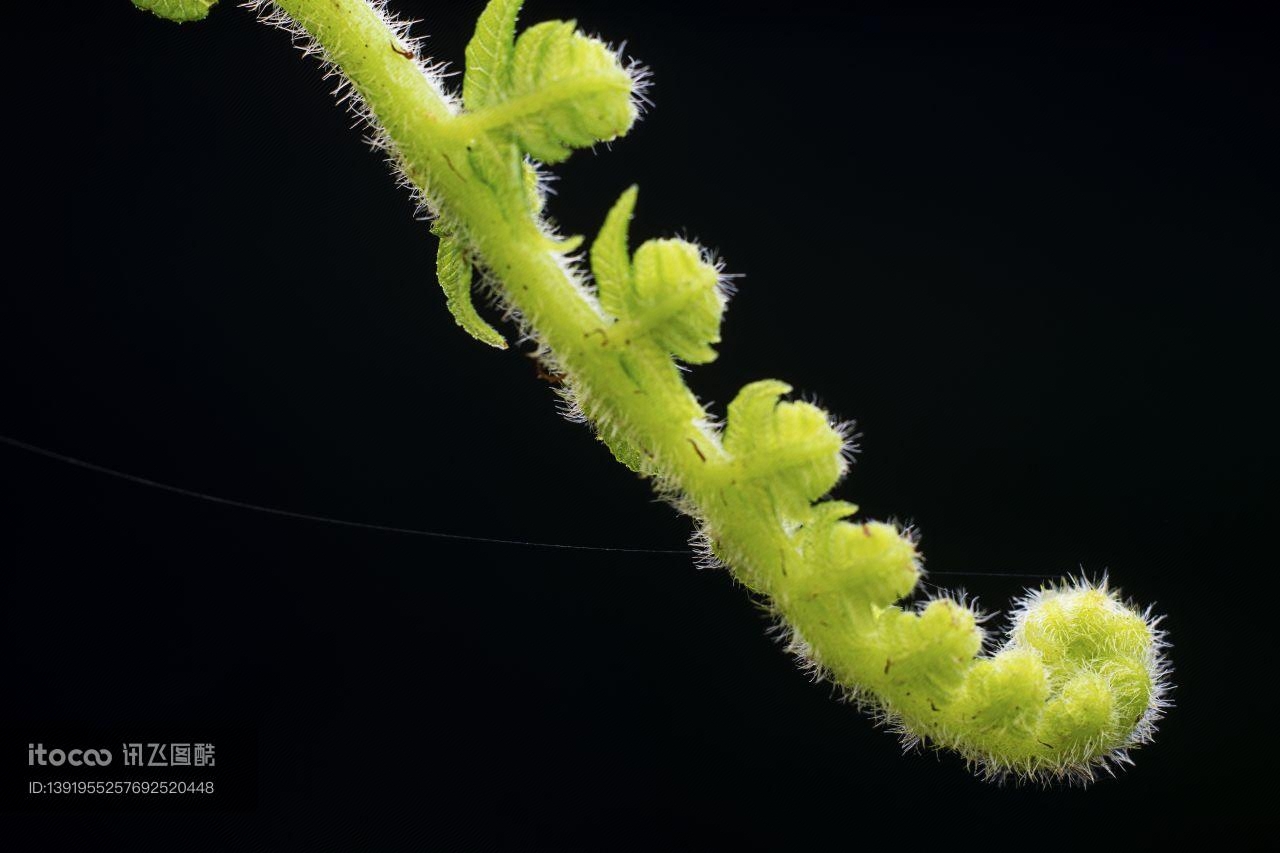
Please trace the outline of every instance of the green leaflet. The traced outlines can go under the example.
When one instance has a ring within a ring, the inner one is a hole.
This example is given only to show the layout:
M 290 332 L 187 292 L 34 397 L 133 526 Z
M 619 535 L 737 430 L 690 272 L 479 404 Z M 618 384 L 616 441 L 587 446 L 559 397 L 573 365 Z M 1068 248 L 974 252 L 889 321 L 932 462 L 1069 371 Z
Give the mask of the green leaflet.
M 757 449 L 768 430 L 770 420 L 780 397 L 791 392 L 792 388 L 789 384 L 776 380 L 761 380 L 743 387 L 728 407 L 726 424 L 723 436 L 724 447 L 733 457 L 745 458 Z
M 516 43 L 509 104 L 530 107 L 524 116 L 513 120 L 509 126 L 521 145 L 532 156 L 550 164 L 562 160 L 573 150 L 617 138 L 630 128 L 637 116 L 632 101 L 632 80 L 613 53 L 602 43 L 578 33 L 574 22 L 552 22 L 540 24 L 526 31 Z
M 527 221 L 531 215 L 536 218 L 542 211 L 545 201 L 535 165 L 522 158 L 514 142 L 487 136 L 471 141 L 463 155 L 470 174 L 492 193 L 492 197 L 502 208 L 504 217 L 512 221 Z M 544 233 L 544 243 L 547 248 L 561 254 L 573 252 L 584 241 L 580 235 L 563 238 Z
M 510 87 L 510 73 L 513 58 L 516 20 L 524 0 L 494 0 L 488 4 L 479 17 L 474 34 L 465 51 L 466 62 L 463 83 L 463 98 L 466 108 L 473 111 L 484 108 Z
M 765 482 L 776 487 L 775 494 L 795 521 L 807 517 L 809 504 L 831 490 L 845 472 L 844 440 L 820 408 L 805 402 L 780 402 L 779 397 L 791 390 L 787 384 L 773 380 L 763 380 L 745 386 L 729 406 L 724 445 L 740 471 L 740 480 Z
M 601 440 L 605 443 L 616 460 L 635 473 L 647 476 L 651 471 L 643 454 L 631 444 L 619 436 L 608 438 L 602 436 Z
M 842 520 L 857 511 L 855 506 L 842 502 L 828 502 L 815 507 L 814 517 L 801 529 L 800 537 L 809 573 L 795 580 L 795 592 L 806 599 L 821 595 L 840 602 L 865 601 L 883 608 L 910 593 L 919 578 L 916 549 L 890 525 L 874 522 L 857 524 Z
M 624 192 L 607 215 L 605 222 L 591 248 L 590 255 L 592 272 L 596 282 L 599 301 L 604 311 L 613 318 L 624 317 L 628 311 L 628 301 L 634 297 L 634 285 L 628 241 L 628 232 L 638 193 L 638 187 L 632 186 Z
M 132 0 L 135 6 L 153 13 L 160 17 L 173 21 L 182 22 L 202 20 L 207 16 L 212 6 L 216 4 L 217 0 Z
M 499 349 L 506 349 L 508 345 L 504 337 L 477 313 L 472 300 L 472 286 L 473 267 L 462 246 L 457 240 L 439 233 L 439 247 L 437 257 L 437 276 L 447 299 L 447 306 L 458 325 L 479 341 Z
M 469 65 L 464 85 L 464 101 L 469 111 L 463 125 L 479 132 L 496 132 L 515 140 L 522 150 L 534 158 L 549 163 L 561 162 L 574 150 L 614 139 L 626 132 L 636 120 L 632 77 L 603 43 L 577 32 L 575 22 L 548 21 L 529 28 L 512 45 L 510 41 L 519 4 L 513 0 L 495 0 L 486 10 L 468 49 L 469 63 L 472 53 L 479 59 L 474 71 Z
M 631 309 L 630 323 L 638 330 L 648 334 L 665 350 L 686 363 L 709 363 L 717 357 L 711 345 L 720 342 L 720 325 L 726 301 L 718 286 L 718 271 L 704 260 L 698 247 L 680 239 L 658 239 L 645 242 L 636 252 L 633 260 L 635 297 Z
M 698 247 L 680 239 L 647 240 L 631 258 L 628 253 L 627 232 L 637 196 L 636 187 L 624 192 L 607 217 L 590 253 L 601 307 L 618 322 L 612 336 L 627 339 L 649 338 L 666 352 L 687 363 L 708 363 L 717 357 L 712 345 L 720 341 L 720 326 L 726 302 L 719 285 L 719 271 L 704 260 Z

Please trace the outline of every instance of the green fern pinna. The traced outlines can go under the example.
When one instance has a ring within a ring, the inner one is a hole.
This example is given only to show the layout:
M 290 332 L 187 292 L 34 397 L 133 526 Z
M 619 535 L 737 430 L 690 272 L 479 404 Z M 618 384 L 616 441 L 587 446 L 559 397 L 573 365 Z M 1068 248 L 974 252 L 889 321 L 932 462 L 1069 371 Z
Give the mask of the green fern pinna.
M 438 276 L 457 324 L 483 343 L 505 348 L 503 336 L 476 314 L 472 298 L 475 273 L 535 342 L 548 369 L 564 378 L 564 394 L 615 456 L 696 520 L 704 553 L 768 602 L 789 630 L 791 648 L 909 739 L 955 750 L 987 776 L 1084 781 L 1127 759 L 1127 750 L 1150 739 L 1163 705 L 1165 666 L 1157 621 L 1131 607 L 1105 586 L 1080 581 L 1030 593 L 1019 603 L 1006 641 L 985 652 L 986 637 L 972 608 L 945 597 L 908 609 L 894 603 L 914 592 L 920 575 L 920 556 L 911 537 L 891 524 L 855 521 L 856 505 L 825 498 L 846 472 L 848 441 L 824 411 L 809 403 L 785 400 L 791 386 L 770 379 L 743 387 L 719 427 L 687 387 L 678 365 L 713 361 L 727 294 L 719 269 L 701 248 L 683 240 L 649 240 L 632 251 L 627 230 L 638 193 L 632 187 L 619 199 L 590 247 L 590 278 L 570 255 L 583 241 L 557 235 L 543 217 L 539 169 L 585 147 L 624 135 L 636 119 L 643 75 L 571 22 L 543 22 L 517 34 L 516 19 L 523 0 L 491 0 L 468 46 L 461 101 L 444 88 L 437 67 L 422 62 L 405 26 L 365 0 L 278 0 L 252 4 L 266 21 L 285 28 L 347 81 L 358 112 L 433 219 L 439 241 Z M 174 20 L 202 19 L 216 0 L 133 0 L 137 5 Z

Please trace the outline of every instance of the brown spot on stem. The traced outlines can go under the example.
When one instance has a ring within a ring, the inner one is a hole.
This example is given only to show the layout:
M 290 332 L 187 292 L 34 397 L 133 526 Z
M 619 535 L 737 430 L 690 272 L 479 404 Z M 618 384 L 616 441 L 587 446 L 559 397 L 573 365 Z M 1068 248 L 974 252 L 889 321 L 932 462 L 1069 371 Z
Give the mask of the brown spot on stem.
M 553 385 L 562 385 L 566 377 L 565 374 L 548 370 L 539 362 L 535 362 L 536 377 Z
M 456 168 L 447 154 L 443 153 L 441 155 L 451 171 L 453 171 L 456 176 L 465 183 L 466 179 Z

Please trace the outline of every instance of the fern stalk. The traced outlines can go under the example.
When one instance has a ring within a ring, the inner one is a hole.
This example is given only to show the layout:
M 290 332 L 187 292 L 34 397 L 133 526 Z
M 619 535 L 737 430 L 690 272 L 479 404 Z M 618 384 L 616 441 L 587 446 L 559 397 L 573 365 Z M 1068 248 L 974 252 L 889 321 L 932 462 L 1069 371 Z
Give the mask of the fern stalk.
M 946 597 L 907 610 L 894 603 L 913 592 L 922 571 L 911 535 L 889 524 L 851 521 L 855 505 L 823 499 L 847 471 L 848 442 L 826 413 L 812 404 L 782 400 L 791 387 L 771 379 L 750 384 L 730 403 L 724 428 L 719 427 L 684 382 L 677 364 L 713 361 L 728 290 L 718 268 L 700 248 L 681 240 L 650 240 L 631 253 L 626 235 L 637 192 L 629 189 L 610 212 L 590 251 L 591 282 L 569 255 L 582 241 L 557 236 L 541 216 L 542 196 L 531 158 L 553 164 L 579 148 L 623 135 L 636 120 L 641 78 L 604 45 L 563 22 L 539 23 L 516 38 L 516 17 L 523 0 L 491 0 L 467 49 L 462 104 L 444 89 L 436 68 L 421 62 L 405 28 L 363 0 L 281 0 L 255 6 L 351 83 L 357 108 L 434 220 L 440 244 L 437 272 L 458 325 L 488 345 L 506 347 L 505 339 L 476 313 L 471 301 L 474 266 L 555 373 L 564 377 L 563 392 L 620 461 L 653 481 L 658 492 L 696 519 L 704 553 L 769 602 L 789 631 L 790 646 L 820 673 L 839 683 L 907 737 L 956 750 L 988 775 L 1081 780 L 1127 759 L 1126 749 L 1149 739 L 1164 704 L 1163 633 L 1106 586 L 1082 581 L 1031 593 L 1019 604 L 1007 642 L 995 653 L 983 654 L 986 637 L 971 606 Z M 204 16 L 206 0 L 134 0 L 162 15 L 183 20 Z

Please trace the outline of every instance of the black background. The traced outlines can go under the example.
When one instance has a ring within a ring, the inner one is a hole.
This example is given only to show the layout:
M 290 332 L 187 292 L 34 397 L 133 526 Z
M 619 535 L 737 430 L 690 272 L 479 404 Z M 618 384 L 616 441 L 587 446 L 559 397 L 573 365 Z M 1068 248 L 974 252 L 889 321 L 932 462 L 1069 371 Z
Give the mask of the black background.
M 1258 845 L 1274 833 L 1271 578 L 1274 359 L 1274 317 L 1263 304 L 1277 280 L 1275 27 L 1239 6 L 1189 13 L 1003 11 L 971 4 L 530 0 L 525 21 L 572 16 L 654 68 L 656 107 L 627 139 L 567 162 L 550 209 L 567 232 L 592 234 L 624 186 L 642 184 L 634 238 L 685 232 L 720 250 L 740 279 L 718 362 L 690 373 L 694 390 L 720 408 L 745 381 L 782 377 L 860 426 L 862 454 L 840 495 L 860 502 L 867 517 L 915 521 L 936 583 L 964 587 L 996 610 L 1034 580 L 968 574 L 1100 572 L 1168 616 L 1178 704 L 1132 770 L 1084 791 L 983 784 L 951 756 L 901 755 L 895 740 L 803 676 L 766 633 L 762 612 L 723 573 L 695 570 L 686 557 L 460 543 L 298 521 L 192 500 L 0 446 L 0 685 L 6 722 L 248 726 L 259 739 L 257 811 L 222 815 L 0 816 L 4 849 L 49 849 L 80 832 L 97 845 L 192 849 L 683 848 L 850 848 L 886 841 L 954 850 L 1003 843 L 1142 849 L 1208 830 L 1220 843 Z M 389 525 L 579 545 L 681 548 L 690 528 L 557 409 L 527 357 L 485 349 L 455 328 L 433 279 L 434 240 L 330 96 L 314 65 L 231 5 L 202 24 L 175 27 L 114 0 L 19 31 L 30 56 L 11 64 L 5 282 L 0 290 L 0 433 L 149 478 L 251 503 Z M 428 53 L 458 64 L 480 2 L 402 2 L 395 8 L 424 22 Z

